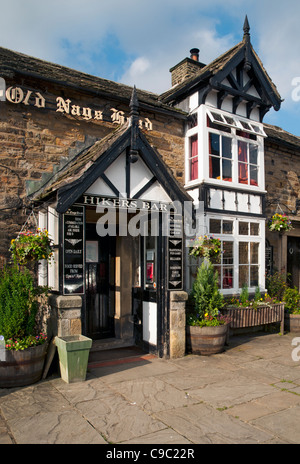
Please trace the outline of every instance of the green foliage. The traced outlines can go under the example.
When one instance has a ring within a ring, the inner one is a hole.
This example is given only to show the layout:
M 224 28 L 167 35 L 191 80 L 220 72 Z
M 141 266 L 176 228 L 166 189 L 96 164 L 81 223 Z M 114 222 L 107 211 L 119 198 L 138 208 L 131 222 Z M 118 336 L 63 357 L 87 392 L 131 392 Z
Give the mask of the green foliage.
M 272 275 L 267 275 L 266 278 L 266 285 L 267 291 L 269 295 L 271 298 L 275 298 L 279 301 L 282 301 L 284 293 L 287 288 L 286 278 L 285 274 L 284 274 L 277 272 Z
M 53 254 L 52 242 L 50 238 L 46 229 L 42 230 L 38 228 L 35 233 L 30 231 L 25 231 L 20 233 L 17 238 L 11 241 L 10 251 L 12 256 L 13 262 L 20 265 L 25 265 L 31 261 L 38 261 L 42 259 L 46 259 L 50 261 Z
M 246 284 L 243 284 L 242 289 L 240 296 L 240 299 L 242 306 L 247 306 L 249 299 L 249 293 L 248 288 Z
M 27 269 L 21 270 L 16 265 L 3 269 L 0 273 L 0 335 L 4 336 L 5 340 L 25 337 L 33 334 L 38 306 L 36 299 L 37 291 L 35 287 L 33 278 Z
M 191 296 L 194 306 L 187 316 L 187 323 L 190 325 L 218 325 L 222 323 L 221 319 L 217 322 L 220 309 L 223 307 L 223 295 L 219 292 L 218 285 L 218 273 L 214 271 L 213 265 L 207 260 L 205 260 L 198 269 L 197 276 L 194 282 Z
M 261 293 L 259 287 L 256 287 L 255 291 L 254 300 L 255 302 L 256 300 L 256 302 L 261 300 Z
M 36 336 L 32 335 L 19 339 L 10 339 L 6 340 L 6 346 L 5 344 L 6 349 L 11 350 L 22 350 L 35 346 L 43 344 L 47 340 L 47 336 L 43 333 L 40 333 L 40 334 Z
M 288 313 L 293 314 L 300 314 L 300 295 L 297 288 L 293 288 L 286 288 L 286 289 L 283 295 L 283 299 L 285 303 L 285 309 Z

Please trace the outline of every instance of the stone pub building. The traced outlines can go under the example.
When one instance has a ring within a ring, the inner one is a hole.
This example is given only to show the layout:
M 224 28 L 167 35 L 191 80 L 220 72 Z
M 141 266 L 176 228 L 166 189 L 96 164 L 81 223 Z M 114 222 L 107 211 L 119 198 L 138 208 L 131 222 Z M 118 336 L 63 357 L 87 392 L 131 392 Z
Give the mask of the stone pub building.
M 37 219 L 39 227 L 48 229 L 54 244 L 54 261 L 39 264 L 39 283 L 51 286 L 50 307 L 56 321 L 54 332 L 60 335 L 82 333 L 109 346 L 138 344 L 161 357 L 183 357 L 185 350 L 185 302 L 195 274 L 196 263 L 188 258 L 187 240 L 191 227 L 196 234 L 212 234 L 222 240 L 222 261 L 218 266 L 221 290 L 225 295 L 238 294 L 244 283 L 254 292 L 257 286 L 264 292 L 266 267 L 292 272 L 295 285 L 299 285 L 299 170 L 300 139 L 280 129 L 263 123 L 264 115 L 270 110 L 280 110 L 281 97 L 252 46 L 246 17 L 242 41 L 207 65 L 199 62 L 199 49 L 192 49 L 190 56 L 171 68 L 171 89 L 158 95 L 93 76 L 5 49 L 0 47 L 0 139 L 1 143 L 0 162 L 0 257 L 2 266 L 7 261 L 10 242 L 18 233 L 30 214 Z M 266 221 L 278 205 L 292 217 L 294 230 L 279 237 L 267 231 Z

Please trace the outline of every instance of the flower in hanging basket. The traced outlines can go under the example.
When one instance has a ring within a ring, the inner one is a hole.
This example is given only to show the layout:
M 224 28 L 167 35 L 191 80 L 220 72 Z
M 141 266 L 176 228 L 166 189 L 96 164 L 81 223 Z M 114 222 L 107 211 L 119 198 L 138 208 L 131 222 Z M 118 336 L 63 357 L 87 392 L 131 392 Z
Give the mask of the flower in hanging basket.
M 199 257 L 206 258 L 217 263 L 220 258 L 221 252 L 221 243 L 220 239 L 212 237 L 213 236 L 209 237 L 206 235 L 198 237 L 199 238 L 194 241 L 193 245 L 190 249 L 190 255 L 195 257 Z
M 20 232 L 17 238 L 11 241 L 10 251 L 14 262 L 20 265 L 25 265 L 31 261 L 38 261 L 44 259 L 50 261 L 53 254 L 52 243 L 51 239 L 49 238 L 48 231 L 45 229 L 42 230 L 38 228 L 36 232 L 26 231 Z
M 289 218 L 286 214 L 283 214 L 275 213 L 270 220 L 268 226 L 270 231 L 288 231 L 293 229 L 292 224 Z

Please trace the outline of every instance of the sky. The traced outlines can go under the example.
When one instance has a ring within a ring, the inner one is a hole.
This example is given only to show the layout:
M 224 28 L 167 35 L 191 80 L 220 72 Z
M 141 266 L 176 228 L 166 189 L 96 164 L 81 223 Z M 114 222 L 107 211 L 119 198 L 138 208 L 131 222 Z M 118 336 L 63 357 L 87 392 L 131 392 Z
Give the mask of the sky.
M 0 46 L 97 76 L 159 94 L 171 88 L 170 68 L 188 56 L 191 48 L 200 48 L 200 61 L 207 64 L 242 40 L 244 19 L 247 13 L 250 26 L 251 42 L 283 100 L 280 111 L 271 109 L 264 118 L 264 122 L 278 126 L 300 137 L 300 2 L 296 0 L 209 0 L 32 0 L 0 0 L 1 13 Z

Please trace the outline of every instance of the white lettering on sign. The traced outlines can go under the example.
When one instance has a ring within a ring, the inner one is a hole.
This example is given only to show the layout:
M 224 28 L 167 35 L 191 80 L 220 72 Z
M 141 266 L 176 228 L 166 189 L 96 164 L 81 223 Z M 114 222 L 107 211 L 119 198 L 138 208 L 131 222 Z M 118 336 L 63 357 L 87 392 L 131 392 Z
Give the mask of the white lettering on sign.
M 56 103 L 56 112 L 58 113 L 70 115 L 75 117 L 79 117 L 87 121 L 93 120 L 102 121 L 104 120 L 102 110 L 96 110 L 89 107 L 82 107 L 73 103 L 69 98 L 57 97 L 55 101 Z M 10 103 L 19 104 L 21 103 L 27 106 L 34 106 L 37 108 L 46 108 L 46 100 L 40 92 L 32 90 L 25 90 L 17 86 L 11 86 L 7 88 L 5 95 L 7 99 Z M 111 108 L 110 120 L 113 124 L 122 125 L 126 122 L 128 118 L 124 112 L 115 108 Z M 148 131 L 152 131 L 153 129 L 152 122 L 147 118 L 139 120 L 139 127 Z M 105 121 L 109 121 L 108 115 Z

